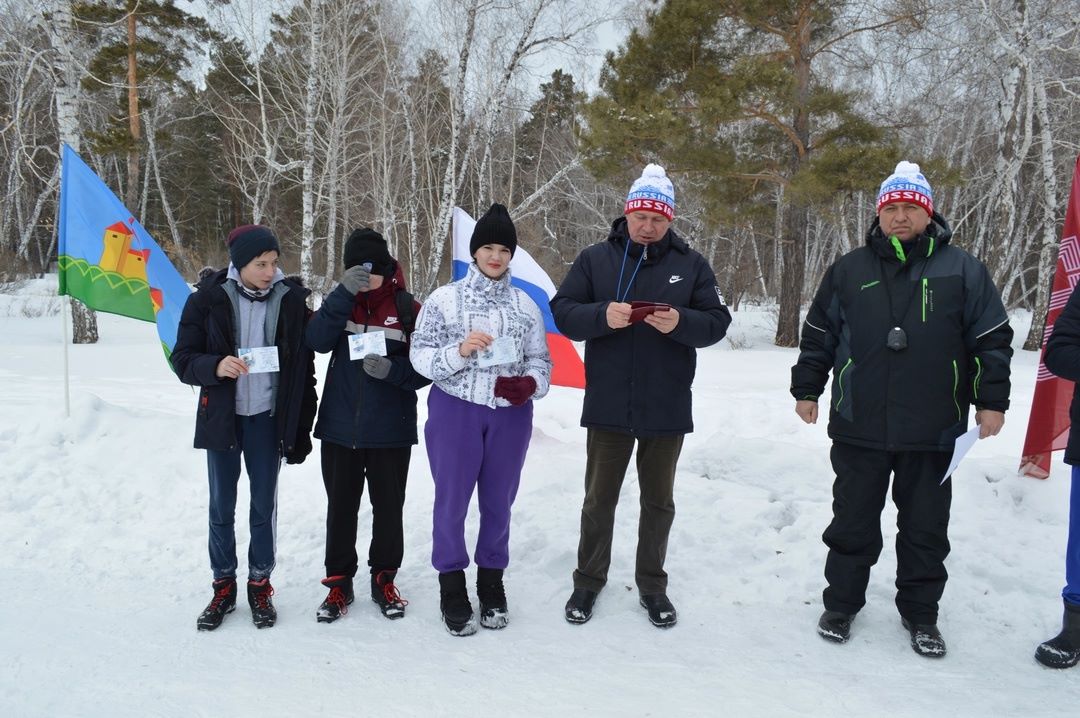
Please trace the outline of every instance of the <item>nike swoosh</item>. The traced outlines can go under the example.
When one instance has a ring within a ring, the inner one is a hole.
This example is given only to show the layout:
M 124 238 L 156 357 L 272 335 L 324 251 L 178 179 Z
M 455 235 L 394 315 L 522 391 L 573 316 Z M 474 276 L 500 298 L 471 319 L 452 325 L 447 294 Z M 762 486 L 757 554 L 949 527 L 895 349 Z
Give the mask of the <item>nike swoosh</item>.
M 669 284 L 673 284 L 683 280 L 683 278 L 679 276 L 672 276 L 669 280 Z

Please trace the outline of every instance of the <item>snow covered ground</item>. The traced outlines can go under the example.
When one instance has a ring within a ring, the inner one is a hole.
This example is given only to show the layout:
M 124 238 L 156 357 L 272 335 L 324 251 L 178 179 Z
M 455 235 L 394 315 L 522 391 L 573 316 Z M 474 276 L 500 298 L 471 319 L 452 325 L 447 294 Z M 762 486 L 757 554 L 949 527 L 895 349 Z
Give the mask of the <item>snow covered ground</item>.
M 1014 360 L 1014 399 L 1002 436 L 979 443 L 955 475 L 949 582 L 939 621 L 950 650 L 942 662 L 914 655 L 893 606 L 895 512 L 885 510 L 886 546 L 849 645 L 832 645 L 816 636 L 825 550 L 819 538 L 830 517 L 830 473 L 825 425 L 803 426 L 786 391 L 795 352 L 770 345 L 775 320 L 767 308 L 737 312 L 728 343 L 700 352 L 695 395 L 696 430 L 686 441 L 676 486 L 677 515 L 669 550 L 670 595 L 679 610 L 679 625 L 666 632 L 650 626 L 632 588 L 638 493 L 632 467 L 619 512 L 610 581 L 589 624 L 571 627 L 561 616 L 575 559 L 584 460 L 579 391 L 556 388 L 536 406 L 534 435 L 514 518 L 507 586 L 512 618 L 509 628 L 456 639 L 445 632 L 439 620 L 437 578 L 429 563 L 432 487 L 422 444 L 414 453 L 406 507 L 406 557 L 397 583 L 410 602 L 405 620 L 388 622 L 360 595 L 345 619 L 317 625 L 313 612 L 322 599 L 324 496 L 316 453 L 300 467 L 284 467 L 280 481 L 278 567 L 274 575 L 279 622 L 272 630 L 255 630 L 244 604 L 214 633 L 198 633 L 193 621 L 210 596 L 206 542 L 205 455 L 191 448 L 195 394 L 167 371 L 151 324 L 101 314 L 101 343 L 70 347 L 72 411 L 64 418 L 61 332 L 58 316 L 37 316 L 54 287 L 37 281 L 0 302 L 0 716 L 358 716 L 379 715 L 818 716 L 1025 716 L 1074 714 L 1080 704 L 1080 668 L 1056 673 L 1034 663 L 1033 648 L 1060 628 L 1069 474 L 1057 455 L 1051 481 L 1016 477 L 1035 375 L 1036 355 L 1019 350 Z M 236 518 L 243 570 L 246 547 L 246 508 Z M 361 555 L 365 553 L 370 516 L 366 503 L 361 516 Z M 1028 319 L 1015 318 L 1019 348 Z

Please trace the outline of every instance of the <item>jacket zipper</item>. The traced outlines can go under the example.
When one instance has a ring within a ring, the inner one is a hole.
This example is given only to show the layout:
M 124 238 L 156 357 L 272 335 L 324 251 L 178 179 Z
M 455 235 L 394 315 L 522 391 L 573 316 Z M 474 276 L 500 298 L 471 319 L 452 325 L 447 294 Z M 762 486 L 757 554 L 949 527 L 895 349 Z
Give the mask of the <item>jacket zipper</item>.
M 962 420 L 962 413 L 957 398 L 957 394 L 959 383 L 959 374 L 957 361 L 954 359 L 952 362 L 954 377 L 953 398 L 955 407 L 957 411 L 957 420 L 958 422 Z
M 926 309 L 927 303 L 928 283 L 928 279 L 924 277 L 922 280 L 922 322 L 925 323 L 926 321 Z
M 844 375 L 853 362 L 852 358 L 849 357 L 843 368 L 841 370 L 837 379 L 840 389 L 840 396 L 836 402 L 835 407 L 838 412 L 845 395 L 843 380 Z
M 363 391 L 364 376 L 363 359 L 357 360 L 357 381 L 356 408 L 354 414 L 353 443 L 352 448 L 355 449 L 359 448 L 356 440 L 359 430 L 362 403 L 361 398 Z M 365 304 L 365 320 L 363 334 L 368 333 L 370 319 L 371 317 L 369 297 L 365 296 L 364 300 Z

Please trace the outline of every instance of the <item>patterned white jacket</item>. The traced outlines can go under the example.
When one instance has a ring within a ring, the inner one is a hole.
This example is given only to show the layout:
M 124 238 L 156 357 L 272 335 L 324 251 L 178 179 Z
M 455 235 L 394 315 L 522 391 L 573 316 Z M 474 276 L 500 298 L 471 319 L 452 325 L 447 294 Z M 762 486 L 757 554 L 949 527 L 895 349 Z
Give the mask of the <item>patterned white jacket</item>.
M 464 278 L 438 288 L 424 301 L 411 342 L 410 359 L 416 371 L 434 382 L 440 389 L 454 397 L 493 408 L 510 406 L 508 400 L 494 396 L 495 381 L 500 376 L 531 376 L 538 385 L 532 399 L 543 398 L 549 390 L 551 365 L 543 318 L 538 307 L 525 292 L 511 285 L 509 270 L 498 280 L 489 279 L 473 262 Z M 476 355 L 462 358 L 458 347 L 472 330 L 484 331 L 494 337 L 511 336 L 517 349 L 518 361 L 480 368 Z

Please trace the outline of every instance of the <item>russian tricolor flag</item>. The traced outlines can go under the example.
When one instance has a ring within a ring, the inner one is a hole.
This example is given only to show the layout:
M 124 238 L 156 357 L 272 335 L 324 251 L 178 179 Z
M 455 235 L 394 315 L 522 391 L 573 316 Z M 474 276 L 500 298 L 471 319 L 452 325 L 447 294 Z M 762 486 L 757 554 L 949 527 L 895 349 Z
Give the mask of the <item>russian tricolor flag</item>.
M 556 329 L 549 302 L 556 292 L 556 288 L 549 277 L 530 255 L 519 245 L 515 252 L 510 265 L 512 284 L 527 293 L 537 303 L 545 322 L 548 346 L 553 364 L 551 384 L 577 388 L 585 388 L 585 376 L 583 363 L 572 342 Z M 452 277 L 455 281 L 464 277 L 472 260 L 469 250 L 470 241 L 476 221 L 461 208 L 455 207 L 453 214 L 452 231 Z

